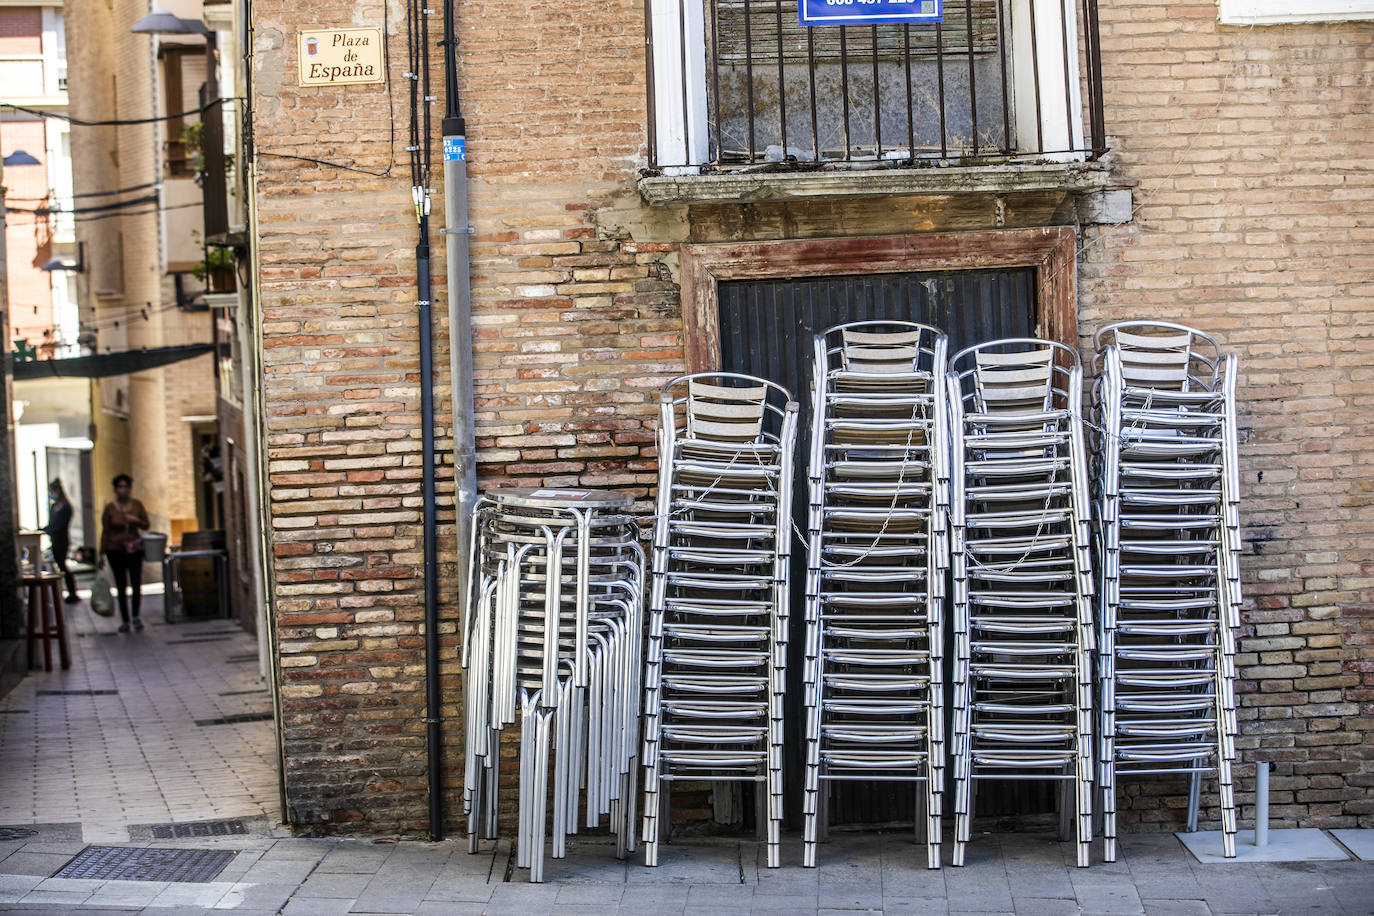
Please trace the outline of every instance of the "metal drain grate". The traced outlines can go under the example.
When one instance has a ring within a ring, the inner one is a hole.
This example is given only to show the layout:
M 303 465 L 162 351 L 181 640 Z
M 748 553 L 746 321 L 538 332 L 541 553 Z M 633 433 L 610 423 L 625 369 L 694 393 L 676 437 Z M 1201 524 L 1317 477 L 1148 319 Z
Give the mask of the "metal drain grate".
M 213 880 L 238 853 L 222 850 L 113 847 L 109 846 L 88 846 L 51 877 L 103 880 L 186 882 L 207 883 Z
M 230 715 L 212 719 L 196 720 L 195 724 L 202 727 L 226 724 L 232 724 L 271 720 L 274 715 L 270 712 L 263 712 L 259 713 L 249 713 Z
M 116 689 L 93 689 L 89 690 L 35 690 L 36 695 L 45 696 L 93 696 L 118 695 L 119 691 Z
M 258 694 L 267 692 L 267 688 L 256 688 L 256 689 L 229 691 L 221 692 L 219 696 L 234 696 Z
M 221 820 L 153 825 L 151 829 L 151 837 L 158 839 L 191 838 L 215 836 L 246 835 L 247 830 L 242 820 L 232 819 L 230 820 Z
M 38 831 L 32 828 L 18 827 L 0 827 L 0 841 L 12 841 L 26 839 L 37 835 Z
M 170 646 L 221 641 L 228 641 L 234 638 L 228 634 L 221 636 L 212 636 L 188 638 L 179 640 L 169 640 L 165 644 Z
M 0 714 L 13 714 L 17 715 L 22 714 L 29 714 L 30 710 L 20 709 L 6 709 L 4 710 L 0 710 Z
M 257 652 L 247 653 L 227 656 L 225 660 L 228 663 L 243 663 L 257 661 L 259 657 Z

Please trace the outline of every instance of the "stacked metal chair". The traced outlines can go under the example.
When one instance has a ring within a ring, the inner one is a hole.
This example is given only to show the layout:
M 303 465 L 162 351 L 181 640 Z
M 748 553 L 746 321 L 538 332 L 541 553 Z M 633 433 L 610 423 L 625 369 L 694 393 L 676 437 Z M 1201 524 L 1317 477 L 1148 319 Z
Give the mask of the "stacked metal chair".
M 517 866 L 530 869 L 530 881 L 542 881 L 552 768 L 552 854 L 563 858 L 568 835 L 578 833 L 580 805 L 589 828 L 608 818 L 622 857 L 633 849 L 637 798 L 643 555 L 635 520 L 626 513 L 632 499 L 628 494 L 565 490 L 510 489 L 486 494 L 477 504 L 472 546 L 474 595 L 462 622 L 466 733 L 464 803 L 469 819 L 469 852 L 478 852 L 478 837 L 496 838 L 501 731 L 520 718 Z
M 1100 626 L 1100 762 L 1107 861 L 1116 858 L 1116 787 L 1120 778 L 1177 774 L 1191 777 L 1189 828 L 1195 830 L 1202 775 L 1215 773 L 1218 777 L 1224 856 L 1235 856 L 1236 817 L 1232 768 L 1235 757 L 1235 629 L 1239 624 L 1240 586 L 1235 356 L 1223 356 L 1213 338 L 1185 326 L 1159 322 L 1127 322 L 1106 327 L 1096 335 L 1099 373 L 1094 393 L 1098 413 L 1096 506 L 1103 599 Z
M 790 545 L 791 478 L 798 410 L 790 395 L 779 386 L 750 376 L 721 373 L 689 375 L 672 381 L 663 391 L 658 439 L 660 474 L 653 544 L 644 702 L 644 863 L 655 866 L 673 780 L 755 783 L 759 826 L 766 838 L 768 867 L 780 865 L 780 835 L 783 812 L 783 700 L 788 619 L 787 573 Z
M 804 866 L 814 867 L 827 816 L 829 789 L 837 781 L 913 781 L 923 783 L 923 827 L 930 869 L 940 866 L 941 804 L 945 769 L 943 647 L 945 580 L 948 569 L 948 430 L 944 380 L 946 336 L 935 328 L 908 322 L 885 321 L 840 325 L 815 336 L 809 478 L 808 565 L 805 617 L 804 708 L 805 719 Z
M 955 835 L 954 864 L 962 865 L 970 835 L 976 784 L 985 779 L 1051 780 L 1060 784 L 1061 831 L 1076 835 L 1078 866 L 1087 867 L 1092 830 L 1092 653 L 1094 644 L 1089 503 L 1081 408 L 1081 370 L 1075 350 L 1045 339 L 1009 339 L 980 344 L 953 355 L 947 377 L 953 444 L 951 518 L 954 656 L 952 696 Z

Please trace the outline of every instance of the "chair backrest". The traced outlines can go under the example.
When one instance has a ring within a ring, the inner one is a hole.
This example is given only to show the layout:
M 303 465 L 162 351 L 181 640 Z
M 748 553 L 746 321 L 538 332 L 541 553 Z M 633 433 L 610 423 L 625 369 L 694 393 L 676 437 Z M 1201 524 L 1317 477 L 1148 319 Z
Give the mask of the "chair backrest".
M 761 436 L 767 391 L 766 387 L 728 387 L 710 384 L 698 379 L 691 379 L 688 384 L 687 417 L 686 435 L 690 438 L 744 443 L 758 440 Z
M 841 354 L 843 367 L 849 371 L 879 374 L 904 374 L 918 371 L 920 354 L 919 343 L 923 333 L 919 330 L 888 333 L 866 332 L 846 327 L 842 332 L 843 344 Z
M 980 411 L 991 414 L 1037 413 L 1050 409 L 1053 397 L 1054 351 L 1048 348 L 1016 353 L 998 353 L 980 350 L 975 355 L 976 406 Z
M 1122 382 L 1131 386 L 1168 390 L 1185 391 L 1200 384 L 1206 390 L 1214 386 L 1220 351 L 1214 338 L 1198 330 L 1167 322 L 1131 321 L 1107 326 L 1094 335 L 1098 348 L 1115 345 L 1121 354 Z

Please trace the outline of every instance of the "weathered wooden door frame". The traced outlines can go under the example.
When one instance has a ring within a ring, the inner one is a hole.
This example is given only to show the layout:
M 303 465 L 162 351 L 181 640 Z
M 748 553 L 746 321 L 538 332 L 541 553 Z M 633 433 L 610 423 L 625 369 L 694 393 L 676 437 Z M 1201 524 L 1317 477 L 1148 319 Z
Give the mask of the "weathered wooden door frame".
M 720 281 L 1027 267 L 1036 269 L 1037 334 L 1077 348 L 1076 295 L 1076 232 L 1071 226 L 1024 229 L 971 231 L 866 237 L 684 245 L 681 250 L 685 356 L 687 372 L 715 371 L 720 369 L 719 286 Z

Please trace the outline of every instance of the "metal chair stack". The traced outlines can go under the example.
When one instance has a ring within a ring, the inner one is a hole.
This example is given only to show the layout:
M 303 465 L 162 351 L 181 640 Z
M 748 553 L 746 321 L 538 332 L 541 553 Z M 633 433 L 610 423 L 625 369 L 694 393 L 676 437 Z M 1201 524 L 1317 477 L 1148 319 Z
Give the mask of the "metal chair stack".
M 952 696 L 955 835 L 954 864 L 962 865 L 970 836 L 976 783 L 989 779 L 1051 780 L 1060 784 L 1061 833 L 1077 836 L 1077 865 L 1087 867 L 1092 828 L 1092 653 L 1094 644 L 1089 503 L 1081 408 L 1081 370 L 1076 352 L 1062 344 L 1040 339 L 1007 339 L 963 349 L 952 358 L 947 378 L 953 442 L 951 520 L 954 655 Z
M 782 387 L 750 376 L 719 373 L 682 376 L 663 391 L 658 439 L 660 475 L 653 545 L 644 703 L 645 864 L 655 866 L 673 780 L 755 783 L 759 827 L 766 835 L 768 867 L 780 865 L 780 835 L 783 812 L 783 701 L 788 615 L 787 570 L 790 545 L 791 480 L 798 407 Z
M 805 716 L 804 865 L 813 868 L 827 819 L 829 790 L 836 781 L 916 781 L 925 789 L 917 829 L 923 827 L 930 869 L 940 866 L 941 816 L 945 754 L 942 608 L 948 564 L 948 430 L 943 376 L 947 337 L 935 328 L 908 322 L 885 321 L 846 324 L 815 336 L 812 425 L 809 462 L 808 572 L 805 615 L 804 710 Z
M 469 852 L 478 852 L 478 837 L 496 838 L 501 731 L 520 717 L 517 866 L 530 869 L 530 881 L 542 881 L 552 769 L 552 854 L 564 857 L 567 836 L 578 832 L 580 803 L 589 828 L 608 816 L 622 857 L 633 849 L 637 791 L 643 556 L 628 494 L 565 490 L 510 489 L 487 494 L 477 503 L 472 546 L 474 594 L 462 620 L 466 734 L 464 805 L 469 818 Z
M 1223 356 L 1212 337 L 1181 325 L 1157 322 L 1127 322 L 1106 327 L 1096 335 L 1099 375 L 1095 388 L 1098 419 L 1096 493 L 1103 600 L 1100 627 L 1100 760 L 1107 861 L 1116 858 L 1116 788 L 1119 778 L 1176 774 L 1190 776 L 1189 830 L 1196 828 L 1202 774 L 1218 775 L 1224 856 L 1235 856 L 1236 817 L 1232 768 L 1235 757 L 1235 628 L 1239 625 L 1240 585 L 1235 356 Z

